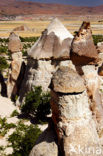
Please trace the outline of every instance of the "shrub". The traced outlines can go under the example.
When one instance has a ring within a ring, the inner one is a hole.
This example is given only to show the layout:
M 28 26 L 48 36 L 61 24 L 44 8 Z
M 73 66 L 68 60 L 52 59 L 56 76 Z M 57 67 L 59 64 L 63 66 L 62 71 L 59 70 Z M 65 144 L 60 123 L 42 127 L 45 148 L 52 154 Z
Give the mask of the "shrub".
M 28 55 L 27 50 L 24 50 L 23 48 L 22 52 L 23 56 L 27 56 Z
M 20 37 L 21 42 L 36 42 L 38 38 L 39 37 Z
M 103 35 L 93 35 L 94 44 L 97 45 L 98 42 L 103 42 Z
M 7 119 L 5 118 L 0 118 L 0 134 L 1 136 L 5 136 L 7 133 L 9 129 L 17 127 L 16 126 L 16 125 L 12 123 L 8 124 L 7 121 Z
M 16 110 L 14 110 L 11 115 L 11 117 L 14 117 L 19 115 L 19 112 Z
M 43 116 L 45 119 L 46 115 L 48 115 L 50 112 L 50 93 L 46 92 L 48 93 L 44 93 L 43 94 L 42 89 L 41 87 L 34 87 L 34 90 L 31 91 L 27 93 L 24 104 L 23 105 L 21 109 L 22 112 L 32 116 L 35 117 L 40 118 L 38 119 L 43 119 Z
M 0 42 L 5 43 L 9 42 L 9 38 L 0 38 Z
M 9 67 L 9 66 L 5 58 L 6 57 L 0 57 L 0 71 L 2 71 L 7 68 Z
M 18 124 L 18 125 L 15 132 L 9 136 L 8 140 L 10 144 L 10 146 L 8 146 L 13 148 L 13 152 L 11 156 L 28 156 L 31 150 L 34 146 L 37 139 L 41 133 L 40 129 L 36 126 L 30 125 L 31 126 L 25 125 L 23 124 L 21 120 Z
M 1 45 L 0 48 L 0 54 L 5 53 L 7 53 L 8 49 L 8 47 L 6 46 Z

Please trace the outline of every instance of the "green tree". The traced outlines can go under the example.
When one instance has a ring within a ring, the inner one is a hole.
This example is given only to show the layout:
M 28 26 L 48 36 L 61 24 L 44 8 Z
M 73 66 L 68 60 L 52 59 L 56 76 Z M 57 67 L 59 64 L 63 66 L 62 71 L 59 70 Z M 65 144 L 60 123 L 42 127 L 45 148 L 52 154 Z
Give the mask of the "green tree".
M 34 87 L 34 89 L 32 91 L 28 92 L 26 96 L 25 101 L 21 109 L 23 113 L 25 113 L 34 117 L 36 117 L 40 119 L 42 119 L 44 117 L 45 119 L 46 115 L 48 115 L 50 112 L 50 93 L 46 92 L 48 93 L 44 93 L 43 94 L 42 89 L 41 87 Z
M 5 69 L 9 67 L 9 66 L 5 58 L 6 57 L 1 57 L 0 55 L 0 72 L 1 72 Z

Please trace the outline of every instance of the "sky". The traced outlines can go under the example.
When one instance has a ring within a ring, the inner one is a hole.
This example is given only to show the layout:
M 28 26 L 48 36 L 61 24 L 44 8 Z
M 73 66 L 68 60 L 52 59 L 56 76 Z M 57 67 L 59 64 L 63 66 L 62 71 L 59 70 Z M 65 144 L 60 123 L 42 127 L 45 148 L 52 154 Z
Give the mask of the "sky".
M 73 5 L 80 6 L 97 6 L 103 4 L 103 0 L 24 0 L 27 1 L 32 1 L 36 2 L 49 3 L 60 3 Z

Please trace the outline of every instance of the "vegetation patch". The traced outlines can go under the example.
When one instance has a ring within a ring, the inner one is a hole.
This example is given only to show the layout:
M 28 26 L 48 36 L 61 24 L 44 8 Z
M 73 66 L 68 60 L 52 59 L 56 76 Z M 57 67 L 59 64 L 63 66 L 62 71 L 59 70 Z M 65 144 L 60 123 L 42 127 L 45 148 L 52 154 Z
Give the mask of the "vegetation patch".
M 14 117 L 19 115 L 19 112 L 16 110 L 14 110 L 11 115 L 11 117 Z
M 31 126 L 26 125 L 21 121 L 20 121 L 17 126 L 15 132 L 9 136 L 8 140 L 10 144 L 10 146 L 8 146 L 13 148 L 13 153 L 10 155 L 8 156 L 28 156 L 31 150 L 34 146 L 37 139 L 41 133 L 40 129 L 36 126 L 30 125 Z
M 43 120 L 49 113 L 50 115 L 50 94 L 49 92 L 45 93 L 44 94 L 41 87 L 34 87 L 32 91 L 28 92 L 26 96 L 25 101 L 21 109 L 22 113 L 27 113 L 25 114 L 29 115 L 33 117 L 35 117 L 39 120 Z
M 9 66 L 5 57 L 0 56 L 0 71 L 4 71 L 3 70 L 8 68 Z
M 12 148 L 13 150 L 12 154 L 7 155 L 10 156 L 28 156 L 31 150 L 34 146 L 37 139 L 41 133 L 41 132 L 37 125 L 26 125 L 24 122 L 24 120 L 20 120 L 16 125 L 12 123 L 8 124 L 6 118 L 0 118 L 0 136 L 6 137 L 5 136 L 8 132 L 10 129 L 14 129 L 13 133 L 7 137 L 9 138 L 7 139 L 8 143 L 6 146 L 0 146 L 0 155 L 2 152 L 2 156 L 7 156 L 5 152 L 6 148 Z
M 97 45 L 98 42 L 103 42 L 103 35 L 93 35 L 94 44 Z

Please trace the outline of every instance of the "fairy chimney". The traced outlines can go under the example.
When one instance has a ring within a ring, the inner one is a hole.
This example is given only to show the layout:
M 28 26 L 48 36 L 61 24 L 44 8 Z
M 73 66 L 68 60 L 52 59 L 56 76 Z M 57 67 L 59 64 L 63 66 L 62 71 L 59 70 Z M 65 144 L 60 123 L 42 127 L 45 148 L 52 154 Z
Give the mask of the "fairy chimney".
M 9 38 L 8 48 L 11 54 L 11 60 L 12 58 L 11 63 L 11 67 L 9 73 L 8 81 L 7 86 L 7 93 L 9 98 L 16 95 L 17 91 L 17 80 L 19 76 L 22 64 L 22 54 L 21 49 L 22 51 L 22 45 L 18 35 L 17 35 L 13 32 L 11 32 Z
M 59 65 L 63 60 L 66 64 L 71 63 L 67 61 L 70 57 L 71 41 L 72 43 L 73 37 L 58 19 L 56 17 L 50 24 L 47 29 L 45 29 L 41 36 L 38 40 L 33 46 L 28 53 L 29 57 L 27 66 L 25 76 L 20 93 L 20 97 L 19 100 L 21 104 L 23 98 L 28 91 L 30 91 L 33 86 L 42 86 L 43 91 L 47 91 L 52 77 L 53 72 L 55 72 L 58 67 L 58 63 Z
M 58 137 L 58 144 L 63 156 L 80 156 L 88 154 L 86 155 L 96 156 L 96 154 L 93 155 L 92 151 L 91 150 L 89 154 L 84 152 L 86 152 L 87 151 L 82 151 L 85 153 L 79 153 L 79 148 L 84 149 L 90 147 L 94 147 L 94 149 L 99 146 L 99 138 L 96 130 L 96 126 L 94 121 L 92 118 L 92 113 L 90 109 L 90 105 L 86 90 L 83 79 L 77 73 L 77 72 L 72 69 L 68 67 L 60 67 L 54 75 L 52 80 L 51 87 L 52 88 L 51 95 L 51 101 L 52 117 L 57 135 Z M 70 150 L 73 146 L 75 150 Z
M 9 41 L 8 48 L 11 53 L 21 52 L 22 48 L 22 46 L 19 36 L 17 35 L 13 32 L 11 32 L 9 37 Z
M 84 65 L 89 64 L 95 62 L 96 62 L 96 61 L 98 57 L 97 49 L 96 48 L 93 41 L 92 35 L 92 31 L 90 26 L 90 22 L 83 22 L 83 23 L 80 28 L 78 33 L 75 36 L 72 43 L 72 48 L 71 59 L 75 65 Z

